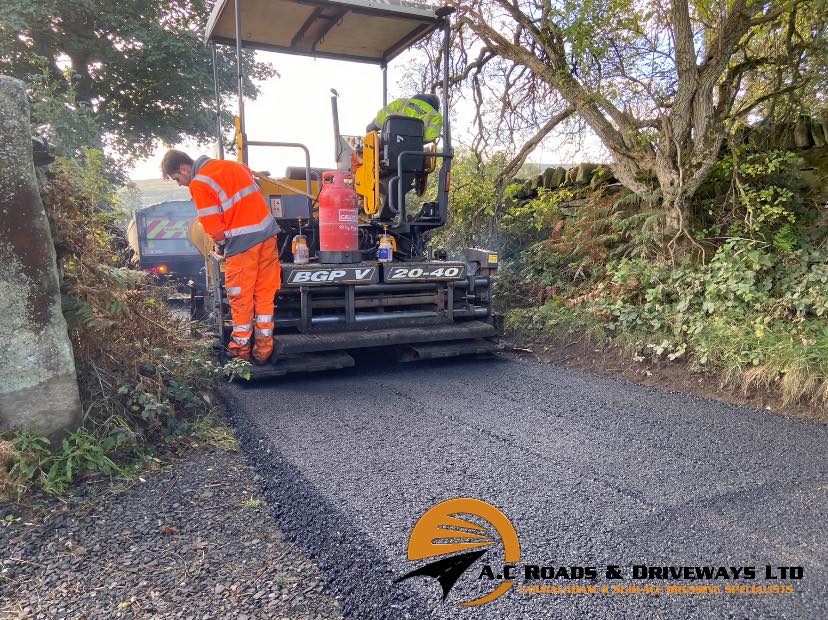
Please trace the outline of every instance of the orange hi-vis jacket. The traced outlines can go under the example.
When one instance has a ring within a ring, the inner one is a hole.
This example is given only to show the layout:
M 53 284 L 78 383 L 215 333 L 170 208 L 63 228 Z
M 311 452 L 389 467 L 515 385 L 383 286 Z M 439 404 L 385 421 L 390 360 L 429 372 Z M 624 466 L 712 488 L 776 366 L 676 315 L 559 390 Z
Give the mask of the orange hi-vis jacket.
M 224 255 L 228 257 L 241 253 L 277 234 L 280 230 L 249 168 L 243 164 L 234 161 L 212 159 L 202 156 L 197 159 L 193 166 L 193 177 L 189 186 L 190 193 L 196 207 L 198 217 L 206 232 L 218 242 L 224 242 Z

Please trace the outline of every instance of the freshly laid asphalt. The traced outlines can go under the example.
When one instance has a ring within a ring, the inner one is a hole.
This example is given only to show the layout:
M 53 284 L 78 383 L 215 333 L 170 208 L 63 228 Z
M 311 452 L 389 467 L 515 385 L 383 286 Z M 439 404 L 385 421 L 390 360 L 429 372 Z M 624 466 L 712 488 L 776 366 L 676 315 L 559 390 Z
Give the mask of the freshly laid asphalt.
M 244 449 L 262 477 L 265 493 L 285 534 L 305 549 L 318 565 L 328 592 L 339 599 L 346 617 L 371 619 L 480 618 L 828 618 L 828 426 L 561 368 L 508 358 L 395 365 L 381 361 L 345 371 L 227 387 L 224 395 Z M 520 538 L 521 564 L 597 567 L 597 581 L 546 581 L 547 585 L 647 586 L 706 585 L 793 585 L 793 594 L 525 594 L 514 589 L 496 601 L 476 608 L 461 607 L 460 603 L 493 588 L 480 574 L 482 562 L 503 563 L 494 548 L 461 578 L 444 602 L 437 581 L 420 577 L 393 584 L 393 580 L 419 566 L 406 560 L 408 537 L 416 520 L 435 503 L 452 497 L 475 497 L 497 506 L 509 517 Z M 606 580 L 605 566 L 620 565 L 628 575 L 632 566 L 757 566 L 757 579 L 704 581 Z M 765 581 L 765 565 L 804 567 L 801 581 Z

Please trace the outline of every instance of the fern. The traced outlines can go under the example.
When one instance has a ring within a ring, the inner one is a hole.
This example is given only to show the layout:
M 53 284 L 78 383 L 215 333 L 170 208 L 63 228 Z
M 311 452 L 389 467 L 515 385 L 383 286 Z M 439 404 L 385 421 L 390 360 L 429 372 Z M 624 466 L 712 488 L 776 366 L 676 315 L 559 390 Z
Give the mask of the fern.
M 630 193 L 618 199 L 614 204 L 615 208 L 620 209 L 631 208 L 640 208 L 643 206 L 652 207 L 660 204 L 662 197 L 662 193 L 660 189 L 656 189 L 650 192 L 638 193 Z
M 127 289 L 134 289 L 146 279 L 146 273 L 125 267 L 112 267 L 98 263 L 93 263 L 88 266 L 94 273 L 117 287 Z

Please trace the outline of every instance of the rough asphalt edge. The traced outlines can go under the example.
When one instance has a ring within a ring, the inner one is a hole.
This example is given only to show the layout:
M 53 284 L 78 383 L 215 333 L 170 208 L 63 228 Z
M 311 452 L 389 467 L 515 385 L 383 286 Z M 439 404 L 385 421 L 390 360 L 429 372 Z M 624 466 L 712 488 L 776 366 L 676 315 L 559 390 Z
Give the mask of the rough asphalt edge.
M 340 601 L 343 616 L 375 620 L 411 618 L 420 619 L 429 615 L 431 605 L 419 597 L 393 585 L 394 570 L 381 552 L 349 517 L 327 501 L 296 467 L 280 456 L 278 448 L 258 432 L 254 423 L 247 420 L 229 389 L 220 386 L 218 393 L 225 406 L 227 417 L 235 429 L 242 451 L 261 478 L 259 484 L 270 510 L 287 539 L 303 548 L 318 566 L 328 593 Z

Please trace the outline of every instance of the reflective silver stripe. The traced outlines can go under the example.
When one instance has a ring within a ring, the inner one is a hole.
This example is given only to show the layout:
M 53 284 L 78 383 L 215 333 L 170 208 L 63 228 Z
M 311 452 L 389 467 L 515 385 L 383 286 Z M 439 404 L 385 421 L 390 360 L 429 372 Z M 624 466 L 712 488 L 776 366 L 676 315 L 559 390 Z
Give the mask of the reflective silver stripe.
M 392 101 L 380 111 L 375 119 L 375 124 L 381 129 L 387 116 L 402 114 L 405 107 L 409 100 L 403 100 L 401 105 L 394 105 L 399 100 Z
M 441 135 L 442 128 L 442 123 L 438 124 L 435 122 L 433 122 L 434 117 L 438 116 L 439 114 L 435 109 L 425 117 L 424 122 L 424 138 L 426 133 L 430 130 L 434 133 L 436 133 L 434 140 Z
M 255 331 L 255 335 L 258 336 L 272 336 L 273 332 L 273 329 L 256 329 Z
M 254 182 L 250 185 L 243 188 L 237 192 L 229 199 L 223 189 L 212 179 L 206 176 L 198 175 L 192 179 L 206 183 L 217 192 L 221 201 L 221 205 L 216 207 L 210 207 L 218 210 L 212 212 L 218 213 L 227 211 L 245 197 L 259 190 L 259 186 Z M 205 214 L 201 209 L 198 215 Z
M 233 330 L 236 331 L 240 331 L 242 332 L 251 330 L 253 326 L 251 322 L 247 324 L 240 324 L 238 325 L 234 324 L 233 326 Z
M 405 107 L 408 102 L 408 99 L 405 99 L 401 104 L 393 105 L 398 102 L 394 101 L 390 102 L 383 110 L 386 117 L 390 115 L 400 114 Z
M 202 175 L 195 175 L 192 180 L 195 181 L 200 181 L 205 183 L 211 187 L 218 194 L 219 198 L 223 204 L 227 202 L 228 198 L 224 191 L 212 178 Z
M 269 214 L 258 224 L 239 227 L 225 231 L 225 237 L 235 237 L 246 234 L 263 231 L 267 229 L 271 225 L 270 221 L 273 217 Z
M 226 288 L 226 293 L 228 296 L 233 295 L 240 295 L 241 293 L 241 287 L 228 287 L 230 288 Z
M 222 213 L 222 208 L 218 205 L 213 206 L 201 209 L 197 209 L 197 216 L 201 217 L 209 215 L 218 214 Z
M 240 190 L 231 198 L 227 202 L 222 204 L 222 207 L 225 212 L 227 211 L 245 197 L 259 190 L 259 186 L 255 183 Z
M 248 344 L 249 342 L 250 336 L 244 337 L 233 336 L 232 338 L 235 343 L 241 345 Z
M 255 322 L 260 322 L 265 323 L 274 321 L 273 320 L 273 315 L 271 314 L 269 315 L 256 315 L 255 320 L 257 321 Z
M 437 111 L 433 111 L 428 114 L 424 120 L 424 124 L 426 128 L 431 127 L 435 129 L 441 128 L 436 122 L 432 123 L 433 118 L 439 115 Z

